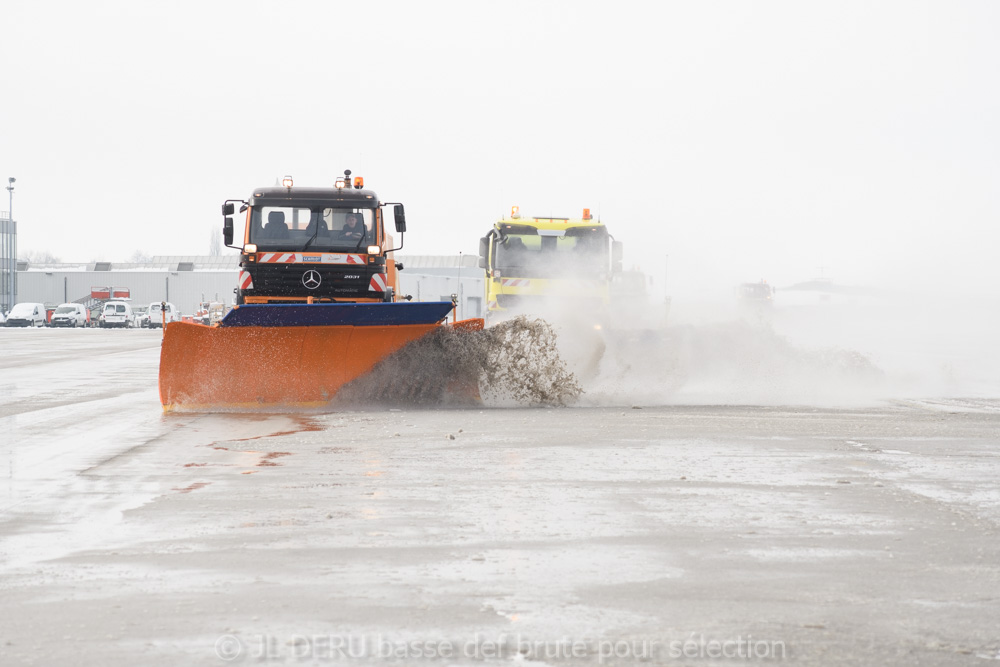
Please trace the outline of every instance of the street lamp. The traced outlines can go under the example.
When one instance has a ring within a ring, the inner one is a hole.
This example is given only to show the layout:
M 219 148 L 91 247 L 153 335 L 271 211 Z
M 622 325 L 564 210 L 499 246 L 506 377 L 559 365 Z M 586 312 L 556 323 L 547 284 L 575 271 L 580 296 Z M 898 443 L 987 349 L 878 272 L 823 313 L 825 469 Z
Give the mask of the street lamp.
M 6 189 L 9 191 L 9 209 L 8 213 L 10 221 L 13 221 L 12 208 L 12 197 L 14 189 L 15 177 L 8 177 L 9 184 Z

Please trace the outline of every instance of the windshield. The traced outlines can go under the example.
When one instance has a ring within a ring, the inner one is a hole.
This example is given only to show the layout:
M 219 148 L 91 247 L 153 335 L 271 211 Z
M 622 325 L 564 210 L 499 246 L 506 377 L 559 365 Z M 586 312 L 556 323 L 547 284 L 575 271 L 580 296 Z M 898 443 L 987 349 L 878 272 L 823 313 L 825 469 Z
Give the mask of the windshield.
M 375 244 L 374 209 L 334 208 L 320 206 L 304 207 L 263 205 L 253 207 L 251 216 L 249 240 L 261 251 L 272 250 L 363 251 L 367 245 Z
M 158 304 L 151 304 L 149 307 L 150 312 L 156 312 L 160 311 L 162 305 Z
M 104 308 L 104 313 L 109 314 L 116 314 L 114 313 L 122 314 L 126 312 L 125 305 L 123 304 L 106 304 Z
M 77 312 L 75 308 L 70 306 L 59 306 L 54 312 L 54 314 L 64 314 Z
M 604 227 L 584 227 L 561 230 L 538 230 L 528 227 L 521 227 L 517 233 L 506 233 L 499 238 L 496 244 L 494 268 L 499 269 L 502 275 L 521 276 L 582 277 L 586 274 L 605 273 L 608 269 L 608 234 Z
M 16 304 L 12 309 L 9 314 L 11 316 L 19 316 L 32 315 L 35 308 L 35 304 Z

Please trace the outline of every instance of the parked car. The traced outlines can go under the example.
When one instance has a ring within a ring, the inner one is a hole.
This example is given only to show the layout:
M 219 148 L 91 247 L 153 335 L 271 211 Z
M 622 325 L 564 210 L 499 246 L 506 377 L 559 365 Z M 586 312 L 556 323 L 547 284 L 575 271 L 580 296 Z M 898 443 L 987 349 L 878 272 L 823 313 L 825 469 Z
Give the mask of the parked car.
M 81 304 L 75 303 L 64 303 L 56 308 L 51 317 L 49 322 L 49 326 L 54 327 L 84 327 L 88 325 L 89 321 L 89 313 Z
M 122 300 L 111 300 L 104 303 L 99 320 L 99 326 L 103 328 L 117 327 L 120 328 L 131 328 L 135 326 L 134 316 L 129 303 Z
M 23 302 L 25 303 L 16 303 L 9 313 L 6 320 L 5 326 L 10 327 L 43 327 L 46 323 L 46 311 L 44 305 L 40 303 Z
M 141 328 L 149 326 L 149 316 L 148 307 L 144 306 L 136 306 L 132 308 L 135 321 L 135 326 Z
M 152 302 L 148 308 L 148 323 L 145 325 L 151 328 L 163 327 L 164 315 L 166 323 L 180 321 L 180 316 L 177 310 L 173 304 L 168 302 L 165 303 L 166 309 L 163 308 L 163 302 Z

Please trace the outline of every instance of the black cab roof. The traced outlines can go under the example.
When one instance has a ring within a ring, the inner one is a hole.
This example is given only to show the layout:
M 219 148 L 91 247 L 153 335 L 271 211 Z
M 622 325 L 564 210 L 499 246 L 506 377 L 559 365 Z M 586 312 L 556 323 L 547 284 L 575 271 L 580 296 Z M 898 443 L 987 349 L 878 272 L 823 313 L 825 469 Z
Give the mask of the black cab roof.
M 379 203 L 377 195 L 372 190 L 347 188 L 323 187 L 290 187 L 275 186 L 255 189 L 250 199 L 250 206 L 257 206 L 262 200 L 272 204 L 296 202 L 306 204 L 312 204 L 327 203 L 333 206 L 376 207 Z

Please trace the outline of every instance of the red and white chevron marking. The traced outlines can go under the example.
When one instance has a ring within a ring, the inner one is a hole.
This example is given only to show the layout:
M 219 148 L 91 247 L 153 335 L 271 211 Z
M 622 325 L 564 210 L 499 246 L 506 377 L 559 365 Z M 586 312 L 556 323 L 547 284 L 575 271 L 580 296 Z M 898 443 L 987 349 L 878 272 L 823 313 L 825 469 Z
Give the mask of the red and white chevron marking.
M 526 287 L 530 286 L 530 279 L 521 279 L 503 278 L 501 283 L 503 287 Z
M 386 278 L 384 274 L 375 273 L 371 278 L 369 287 L 369 291 L 384 292 L 386 289 Z
M 341 264 L 362 265 L 366 263 L 364 256 L 359 254 L 303 253 L 259 253 L 258 263 L 310 263 Z
M 288 263 L 296 261 L 296 253 L 261 253 L 259 257 L 259 263 Z
M 251 275 L 248 271 L 244 270 L 240 270 L 239 274 L 238 283 L 239 289 L 245 290 L 248 289 L 253 289 L 253 284 Z

